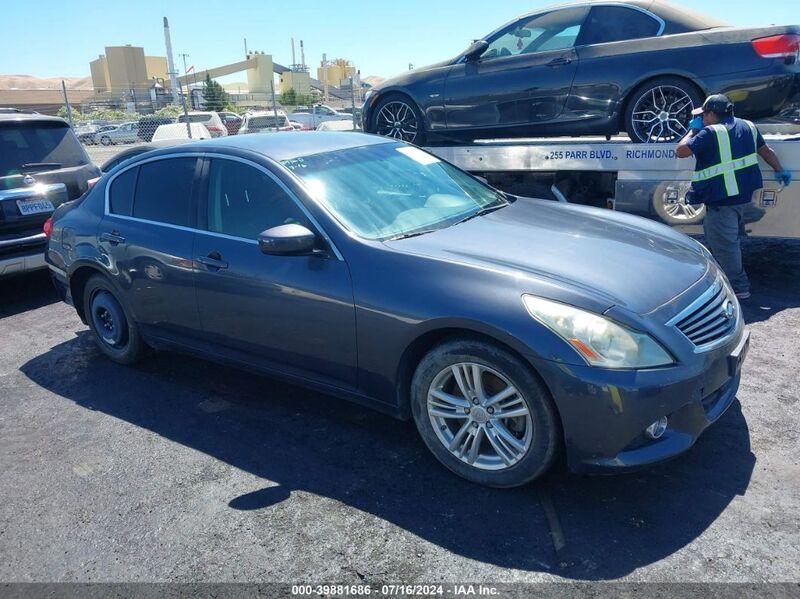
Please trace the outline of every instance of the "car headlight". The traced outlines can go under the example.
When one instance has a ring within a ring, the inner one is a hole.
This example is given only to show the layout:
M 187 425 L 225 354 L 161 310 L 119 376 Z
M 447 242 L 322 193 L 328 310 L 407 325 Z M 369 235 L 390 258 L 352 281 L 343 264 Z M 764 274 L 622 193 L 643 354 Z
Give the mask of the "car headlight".
M 582 356 L 589 365 L 613 369 L 647 368 L 666 365 L 674 363 L 672 357 L 649 335 L 633 331 L 602 316 L 561 303 L 529 295 L 523 295 L 523 302 L 530 315 L 562 338 Z

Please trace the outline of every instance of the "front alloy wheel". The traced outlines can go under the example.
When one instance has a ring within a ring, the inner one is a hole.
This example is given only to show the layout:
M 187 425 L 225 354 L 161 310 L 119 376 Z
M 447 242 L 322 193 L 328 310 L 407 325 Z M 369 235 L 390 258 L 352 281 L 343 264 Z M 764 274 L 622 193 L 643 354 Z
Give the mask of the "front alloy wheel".
M 429 418 L 439 440 L 453 456 L 474 467 L 484 470 L 502 470 L 515 464 L 529 451 L 534 433 L 530 411 L 517 388 L 504 376 L 492 368 L 476 363 L 459 363 L 443 369 L 434 379 L 429 389 L 427 405 Z
M 379 135 L 390 137 L 410 143 L 415 143 L 420 137 L 420 123 L 414 108 L 405 101 L 401 100 L 392 100 L 380 106 L 375 117 L 375 132 Z

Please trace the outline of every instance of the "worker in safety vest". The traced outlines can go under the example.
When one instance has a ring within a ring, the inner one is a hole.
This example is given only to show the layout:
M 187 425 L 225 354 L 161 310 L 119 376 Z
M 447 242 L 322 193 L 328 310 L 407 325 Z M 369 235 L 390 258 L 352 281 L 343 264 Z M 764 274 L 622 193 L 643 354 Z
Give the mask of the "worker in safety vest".
M 688 204 L 706 204 L 707 211 L 704 221 L 704 228 L 707 245 L 727 276 L 738 298 L 745 299 L 750 298 L 750 284 L 742 264 L 740 240 L 745 209 L 756 191 L 764 187 L 758 160 L 759 156 L 776 172 L 776 180 L 787 187 L 792 181 L 791 173 L 783 168 L 775 153 L 766 143 L 754 123 L 733 116 L 733 105 L 724 94 L 716 94 L 708 97 L 701 108 L 693 110 L 688 133 L 679 143 L 676 153 L 680 159 L 695 155 L 696 163 L 691 186 L 686 198 Z

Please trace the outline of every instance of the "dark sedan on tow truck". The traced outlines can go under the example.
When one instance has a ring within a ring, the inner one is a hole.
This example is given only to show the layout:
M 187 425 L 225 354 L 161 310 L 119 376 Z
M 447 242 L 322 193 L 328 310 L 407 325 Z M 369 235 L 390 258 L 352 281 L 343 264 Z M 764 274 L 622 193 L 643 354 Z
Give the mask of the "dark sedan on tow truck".
M 166 148 L 132 157 L 111 171 L 83 198 L 56 210 L 47 257 L 57 288 L 89 327 L 102 353 L 126 365 L 138 360 L 146 346 L 183 351 L 259 370 L 414 421 L 426 445 L 445 466 L 471 481 L 494 486 L 518 486 L 544 473 L 562 448 L 574 470 L 618 471 L 668 459 L 685 451 L 734 402 L 748 339 L 737 300 L 712 258 L 699 243 L 660 224 L 620 213 L 505 195 L 435 156 L 401 142 L 360 133 L 319 133 L 236 136 Z
M 797 94 L 800 81 L 800 26 L 733 28 L 718 20 L 657 0 L 631 0 L 622 2 L 597 1 L 558 5 L 521 16 L 477 41 L 455 58 L 387 80 L 368 93 L 363 112 L 364 130 L 421 145 L 430 142 L 551 135 L 614 135 L 624 130 L 636 142 L 675 142 L 685 134 L 691 111 L 710 93 L 725 92 L 736 104 L 737 116 L 754 119 L 776 115 Z

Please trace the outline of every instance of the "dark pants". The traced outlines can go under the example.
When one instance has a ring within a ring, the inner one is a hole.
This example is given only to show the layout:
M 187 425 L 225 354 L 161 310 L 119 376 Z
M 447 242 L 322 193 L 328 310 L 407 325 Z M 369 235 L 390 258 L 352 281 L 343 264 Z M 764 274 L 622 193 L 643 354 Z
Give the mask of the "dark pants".
M 707 245 L 729 280 L 736 293 L 750 292 L 750 283 L 743 267 L 740 241 L 746 204 L 731 206 L 707 206 L 707 213 L 704 220 L 704 228 Z

